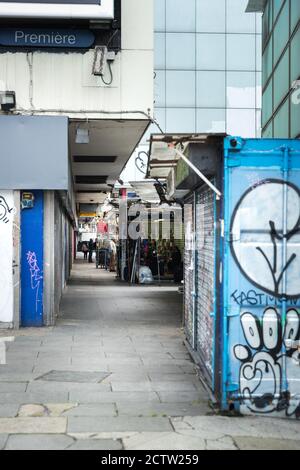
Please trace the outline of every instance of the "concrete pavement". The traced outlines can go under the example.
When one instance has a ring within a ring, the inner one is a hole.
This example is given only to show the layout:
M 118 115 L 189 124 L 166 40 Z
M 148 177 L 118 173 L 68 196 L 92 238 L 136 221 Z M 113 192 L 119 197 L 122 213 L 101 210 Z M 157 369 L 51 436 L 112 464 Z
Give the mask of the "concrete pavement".
M 298 422 L 260 418 L 229 418 L 214 415 L 208 404 L 209 399 L 197 376 L 192 362 L 183 344 L 183 334 L 181 328 L 181 297 L 175 287 L 131 287 L 116 281 L 114 275 L 98 270 L 94 266 L 80 262 L 74 266 L 71 282 L 65 293 L 61 307 L 61 314 L 54 328 L 28 329 L 15 332 L 0 332 L 0 336 L 15 336 L 15 342 L 8 344 L 7 365 L 0 365 L 0 449 L 87 449 L 100 450 L 135 449 L 190 450 L 213 449 L 300 448 L 300 441 L 297 437 Z

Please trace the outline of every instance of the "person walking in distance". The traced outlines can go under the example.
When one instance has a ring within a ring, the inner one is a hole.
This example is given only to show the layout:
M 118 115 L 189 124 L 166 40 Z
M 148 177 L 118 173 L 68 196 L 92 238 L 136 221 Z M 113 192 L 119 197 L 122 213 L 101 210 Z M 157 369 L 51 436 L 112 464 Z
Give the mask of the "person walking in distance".
M 93 239 L 90 239 L 88 247 L 89 255 L 88 262 L 90 263 L 94 262 L 93 261 L 92 257 L 93 259 L 94 244 Z
M 88 251 L 88 247 L 86 242 L 83 242 L 81 248 L 82 253 L 83 251 L 84 256 L 84 260 L 87 260 Z

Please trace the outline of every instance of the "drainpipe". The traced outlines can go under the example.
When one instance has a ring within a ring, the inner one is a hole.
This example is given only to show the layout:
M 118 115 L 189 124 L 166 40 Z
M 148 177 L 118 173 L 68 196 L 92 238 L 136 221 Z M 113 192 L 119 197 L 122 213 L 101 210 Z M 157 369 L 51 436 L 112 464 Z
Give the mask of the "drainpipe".
M 228 410 L 227 395 L 228 367 L 228 308 L 229 310 L 228 301 L 228 280 L 229 276 L 228 269 L 228 244 L 230 239 L 229 226 L 229 202 L 224 204 L 224 249 L 223 272 L 223 317 L 222 321 L 223 337 L 222 360 L 222 389 L 221 398 L 222 410 Z M 229 172 L 228 161 L 229 153 L 228 149 L 224 148 L 224 194 L 229 200 Z
M 282 215 L 283 219 L 283 234 L 282 257 L 282 265 L 284 268 L 287 264 L 287 238 L 284 236 L 287 234 L 288 228 L 287 218 L 288 216 L 288 188 L 286 183 L 284 184 L 283 195 L 283 211 Z M 289 182 L 288 181 L 289 165 L 289 147 L 285 145 L 282 149 L 283 153 L 283 179 L 285 183 Z M 286 348 L 283 340 L 283 351 L 284 355 L 283 362 L 283 390 L 287 390 L 288 386 L 287 379 Z M 283 336 L 285 329 L 286 325 L 287 309 L 287 300 L 285 296 L 282 300 L 282 320 Z M 283 274 L 282 284 L 283 286 L 283 293 L 286 294 L 287 292 L 287 271 L 285 270 Z

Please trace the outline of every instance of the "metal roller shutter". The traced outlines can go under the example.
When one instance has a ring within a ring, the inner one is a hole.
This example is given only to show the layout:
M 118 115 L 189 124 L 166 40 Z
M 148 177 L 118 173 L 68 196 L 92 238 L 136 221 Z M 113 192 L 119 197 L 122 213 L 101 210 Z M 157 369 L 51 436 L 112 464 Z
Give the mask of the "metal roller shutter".
M 194 275 L 194 268 L 195 264 L 194 255 L 194 203 L 193 205 L 194 198 L 185 201 L 185 238 L 184 261 L 184 308 L 185 330 L 187 339 L 191 346 L 194 347 L 194 284 L 195 280 Z
M 196 351 L 201 363 L 205 367 L 210 383 L 213 379 L 214 321 L 212 314 L 214 310 L 215 265 L 215 198 L 213 192 L 206 187 L 197 193 L 196 200 L 196 268 L 195 273 L 196 295 Z

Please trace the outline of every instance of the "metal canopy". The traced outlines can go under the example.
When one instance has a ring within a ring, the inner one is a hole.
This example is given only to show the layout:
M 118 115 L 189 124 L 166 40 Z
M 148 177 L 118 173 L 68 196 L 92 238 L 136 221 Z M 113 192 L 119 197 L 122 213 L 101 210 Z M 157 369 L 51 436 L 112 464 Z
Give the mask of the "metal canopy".
M 153 204 L 160 203 L 160 199 L 154 185 L 155 184 L 157 183 L 157 180 L 151 179 L 144 179 L 146 180 L 130 182 L 131 185 L 134 190 L 141 199 L 143 201 L 148 202 Z
M 149 178 L 167 178 L 172 168 L 175 168 L 180 158 L 181 158 L 175 146 L 180 143 L 205 143 L 209 139 L 225 137 L 225 134 L 216 134 L 152 134 L 150 141 L 150 155 L 148 173 Z M 173 143 L 173 147 L 169 145 Z

